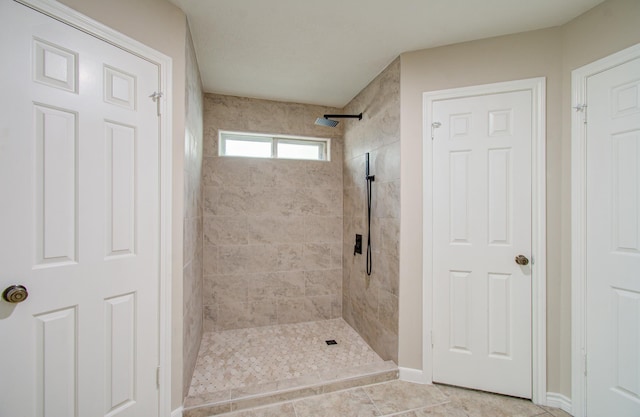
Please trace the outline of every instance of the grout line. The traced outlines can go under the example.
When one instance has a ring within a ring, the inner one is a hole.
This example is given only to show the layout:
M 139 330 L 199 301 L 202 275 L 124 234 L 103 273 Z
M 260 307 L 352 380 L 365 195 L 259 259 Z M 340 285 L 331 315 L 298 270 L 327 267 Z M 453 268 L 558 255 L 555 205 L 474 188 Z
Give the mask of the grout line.
M 447 401 L 439 403 L 438 403 L 421 407 L 409 409 L 407 410 L 396 412 L 389 414 L 382 415 L 382 417 L 391 417 L 400 415 L 420 410 L 424 410 L 447 404 L 451 402 L 452 401 Z
M 377 411 L 380 417 L 384 415 L 382 413 L 375 402 L 367 392 L 367 391 L 360 387 L 360 388 L 364 393 L 370 401 L 371 403 Z
M 450 396 L 441 390 L 439 386 L 437 384 L 433 383 L 432 382 L 432 386 L 444 397 L 448 399 L 448 402 L 450 402 L 452 401 Z

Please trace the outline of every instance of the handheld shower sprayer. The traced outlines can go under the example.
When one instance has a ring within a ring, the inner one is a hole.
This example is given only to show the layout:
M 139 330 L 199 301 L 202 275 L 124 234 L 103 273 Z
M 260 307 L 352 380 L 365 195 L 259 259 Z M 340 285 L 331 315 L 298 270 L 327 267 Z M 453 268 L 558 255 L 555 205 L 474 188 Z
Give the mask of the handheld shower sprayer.
M 369 153 L 367 153 L 365 154 L 366 158 L 366 164 L 365 171 L 366 177 L 364 178 L 368 181 L 375 181 L 375 175 L 370 175 L 370 158 Z
M 367 235 L 367 241 L 366 264 L 366 272 L 369 277 L 372 272 L 372 260 L 371 237 L 371 219 L 372 197 L 372 182 L 375 181 L 375 175 L 370 175 L 370 154 L 367 152 L 365 155 L 366 164 L 365 165 L 365 177 L 367 184 L 367 228 L 368 226 Z

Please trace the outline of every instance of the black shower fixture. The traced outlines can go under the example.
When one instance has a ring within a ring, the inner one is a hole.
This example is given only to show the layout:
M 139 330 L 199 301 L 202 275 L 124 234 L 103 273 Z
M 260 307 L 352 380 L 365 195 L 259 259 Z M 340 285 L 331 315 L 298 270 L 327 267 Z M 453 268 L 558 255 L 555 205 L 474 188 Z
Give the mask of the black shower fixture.
M 367 152 L 365 155 L 366 159 L 365 170 L 365 175 L 367 194 L 367 237 L 366 268 L 366 272 L 369 277 L 372 272 L 372 260 L 371 237 L 371 221 L 372 199 L 372 184 L 375 180 L 375 175 L 370 175 L 369 153 Z
M 337 118 L 348 118 L 362 120 L 363 113 L 356 115 L 350 115 L 330 114 L 326 114 L 322 117 L 316 119 L 315 124 L 317 125 L 331 127 L 336 127 L 340 121 L 330 120 Z
M 372 184 L 375 180 L 375 175 L 370 175 L 370 155 L 367 151 L 365 154 L 365 177 L 366 183 L 367 205 L 367 231 L 366 264 L 366 272 L 369 277 L 372 272 L 372 265 L 373 261 L 372 256 L 371 233 L 371 223 L 372 201 Z M 354 247 L 354 255 L 362 253 L 362 235 L 356 233 L 356 243 Z

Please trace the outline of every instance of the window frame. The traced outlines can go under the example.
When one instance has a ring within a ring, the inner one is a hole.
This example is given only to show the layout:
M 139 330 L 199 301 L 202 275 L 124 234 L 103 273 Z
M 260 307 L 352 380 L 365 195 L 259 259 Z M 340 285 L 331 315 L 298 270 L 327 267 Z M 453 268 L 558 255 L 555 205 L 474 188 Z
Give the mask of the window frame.
M 331 162 L 331 139 L 327 138 L 274 134 L 268 134 L 260 133 L 219 130 L 218 135 L 218 156 L 223 157 L 270 159 L 305 161 Z M 271 143 L 271 156 L 230 155 L 226 154 L 226 139 L 251 142 L 260 142 Z M 278 143 L 289 144 L 301 144 L 305 142 L 312 143 L 318 145 L 319 149 L 318 155 L 324 159 L 291 158 L 278 156 Z M 250 139 L 255 137 L 255 141 Z

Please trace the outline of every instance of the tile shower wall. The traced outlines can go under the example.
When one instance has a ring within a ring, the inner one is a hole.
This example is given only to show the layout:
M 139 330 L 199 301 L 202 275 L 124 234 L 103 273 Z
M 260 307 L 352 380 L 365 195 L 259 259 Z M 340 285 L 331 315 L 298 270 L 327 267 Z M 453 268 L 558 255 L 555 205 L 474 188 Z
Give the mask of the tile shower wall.
M 343 317 L 383 359 L 398 362 L 398 296 L 399 274 L 400 174 L 400 59 L 396 60 L 352 100 L 343 111 L 347 113 L 364 112 L 363 120 L 344 123 L 344 233 L 343 292 Z M 356 232 L 363 235 L 363 242 L 366 246 L 367 206 L 365 172 L 365 155 L 370 152 L 370 173 L 376 177 L 373 183 L 371 233 L 373 260 L 372 275 L 368 277 L 365 271 L 365 247 L 362 255 L 352 255 Z
M 201 187 L 203 147 L 203 96 L 195 53 L 189 31 L 187 31 L 186 51 L 185 132 L 184 187 L 183 286 L 183 395 L 187 395 L 195 366 L 203 330 L 203 307 L 202 303 L 203 281 L 203 232 L 202 209 L 202 191 Z
M 343 216 L 342 169 L 343 163 L 341 129 L 314 125 L 315 119 L 325 113 L 339 111 L 333 108 L 209 94 L 205 94 L 204 104 L 205 154 L 203 166 L 204 206 L 204 308 L 205 331 L 212 331 L 337 318 L 342 316 L 342 240 Z M 331 161 L 305 161 L 226 157 L 218 157 L 218 130 L 331 138 Z

